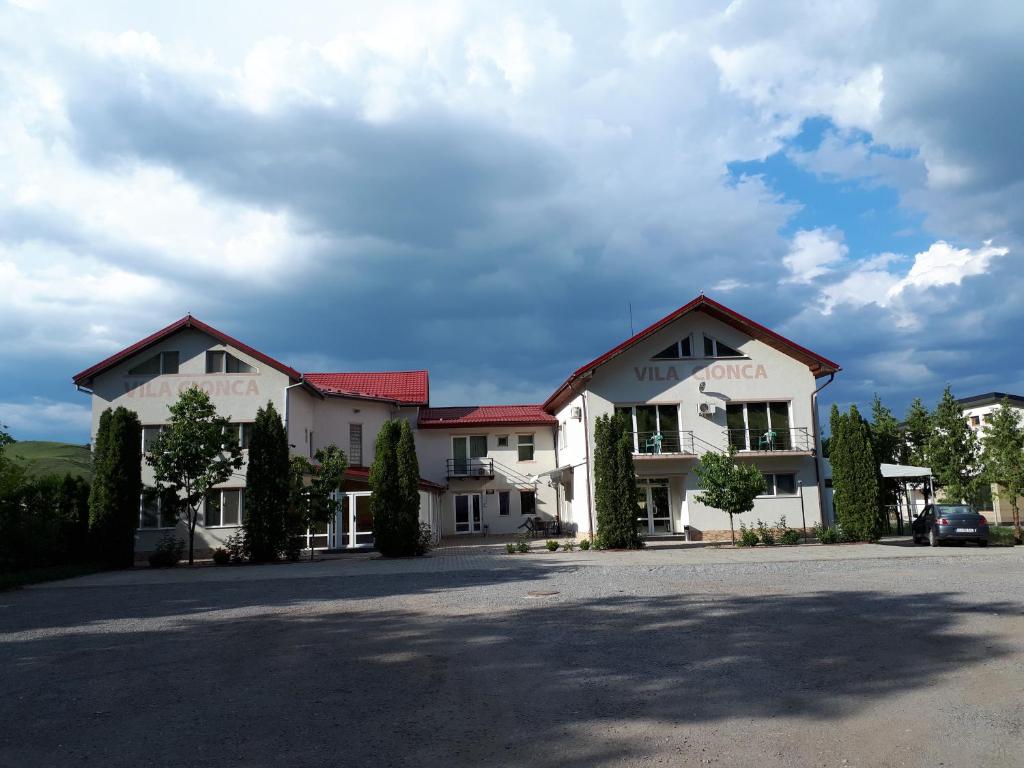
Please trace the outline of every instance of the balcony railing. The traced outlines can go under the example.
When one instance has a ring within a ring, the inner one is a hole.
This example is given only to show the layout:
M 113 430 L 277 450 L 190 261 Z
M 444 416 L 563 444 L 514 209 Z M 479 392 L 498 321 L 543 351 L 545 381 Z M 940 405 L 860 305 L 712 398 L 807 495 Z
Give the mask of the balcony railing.
M 811 433 L 807 428 L 797 427 L 795 428 L 752 429 L 730 429 L 726 430 L 728 444 L 740 452 L 758 452 L 763 453 L 780 452 L 814 452 L 814 441 Z
M 493 458 L 480 457 L 482 458 L 464 458 L 460 459 L 452 458 L 447 459 L 447 478 L 493 478 L 495 475 Z
M 634 453 L 640 455 L 694 455 L 694 437 L 692 431 L 662 431 L 660 432 L 641 432 L 633 433 L 634 447 Z

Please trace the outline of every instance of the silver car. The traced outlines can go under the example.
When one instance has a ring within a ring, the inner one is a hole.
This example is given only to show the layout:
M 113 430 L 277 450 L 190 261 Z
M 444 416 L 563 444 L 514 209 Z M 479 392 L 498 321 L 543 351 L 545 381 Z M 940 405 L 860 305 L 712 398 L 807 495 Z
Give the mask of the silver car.
M 986 518 L 969 505 L 963 504 L 929 504 L 912 523 L 912 531 L 914 543 L 926 542 L 932 546 L 938 546 L 947 541 L 974 541 L 980 546 L 988 546 L 988 523 Z

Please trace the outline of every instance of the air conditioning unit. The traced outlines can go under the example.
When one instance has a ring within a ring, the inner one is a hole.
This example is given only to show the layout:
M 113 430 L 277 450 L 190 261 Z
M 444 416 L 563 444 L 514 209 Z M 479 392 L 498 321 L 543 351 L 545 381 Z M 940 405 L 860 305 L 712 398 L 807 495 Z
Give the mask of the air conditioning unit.
M 571 418 L 578 420 L 582 420 L 582 408 L 578 406 L 574 406 L 571 410 Z
M 697 409 L 698 415 L 707 418 L 713 417 L 715 410 L 715 406 L 713 403 L 705 401 L 698 404 Z

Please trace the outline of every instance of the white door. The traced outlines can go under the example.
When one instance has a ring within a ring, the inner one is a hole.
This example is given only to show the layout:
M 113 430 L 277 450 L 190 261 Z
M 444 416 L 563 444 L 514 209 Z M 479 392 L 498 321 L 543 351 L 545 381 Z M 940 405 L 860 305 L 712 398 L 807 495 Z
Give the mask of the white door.
M 455 526 L 455 534 L 461 534 L 479 533 L 482 529 L 481 508 L 481 496 L 477 493 L 472 494 L 458 494 L 454 496 Z
M 641 532 L 650 535 L 664 535 L 673 533 L 671 505 L 671 498 L 668 480 L 655 479 L 638 482 L 638 491 L 640 512 L 638 518 L 639 525 Z
M 336 517 L 334 536 L 334 546 L 341 548 L 368 547 L 373 546 L 373 534 L 372 515 L 370 511 L 370 492 L 347 493 L 342 500 L 341 508 Z

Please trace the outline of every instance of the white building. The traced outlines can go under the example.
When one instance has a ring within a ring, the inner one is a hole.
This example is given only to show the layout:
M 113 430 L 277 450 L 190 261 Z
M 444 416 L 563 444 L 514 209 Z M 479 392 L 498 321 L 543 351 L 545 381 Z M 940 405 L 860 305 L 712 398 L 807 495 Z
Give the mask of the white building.
M 833 377 L 840 367 L 703 295 L 574 372 L 544 404 L 430 408 L 428 371 L 303 374 L 189 315 L 73 377 L 76 386 L 92 395 L 93 436 L 103 410 L 121 405 L 137 412 L 144 425 L 144 448 L 168 419 L 168 408 L 185 388 L 196 385 L 209 393 L 218 410 L 238 425 L 243 454 L 257 409 L 271 401 L 282 415 L 292 452 L 308 455 L 333 442 L 345 451 L 350 462 L 342 511 L 326 530 L 310 532 L 309 545 L 325 548 L 346 548 L 372 545 L 368 476 L 377 433 L 387 418 L 406 418 L 414 428 L 421 473 L 421 519 L 442 535 L 510 534 L 523 530 L 524 523 L 559 524 L 563 532 L 581 535 L 594 530 L 593 430 L 596 418 L 620 409 L 631 418 L 642 509 L 641 525 L 648 535 L 682 535 L 713 540 L 728 535 L 727 516 L 697 503 L 694 468 L 702 452 L 736 447 L 742 460 L 753 462 L 766 474 L 770 488 L 747 518 L 773 522 L 784 515 L 792 527 L 823 518 L 816 399 L 820 377 Z M 245 465 L 204 504 L 197 533 L 197 550 L 215 548 L 239 528 L 244 512 Z M 141 503 L 137 552 L 149 551 L 163 534 L 177 526 L 155 502 Z M 152 484 L 152 471 L 144 465 L 144 483 Z
M 984 435 L 985 427 L 992 413 L 999 408 L 1005 399 L 1018 415 L 1018 419 L 1024 421 L 1024 396 L 994 392 L 958 399 L 957 402 L 961 407 L 969 425 L 980 441 Z M 990 520 L 998 524 L 1010 524 L 1012 520 L 1012 510 L 1009 503 L 1000 496 L 997 486 L 993 485 L 990 493 L 986 497 L 984 506 L 991 507 L 985 512 L 990 512 Z M 1018 500 L 1019 508 L 1024 508 L 1024 497 Z

